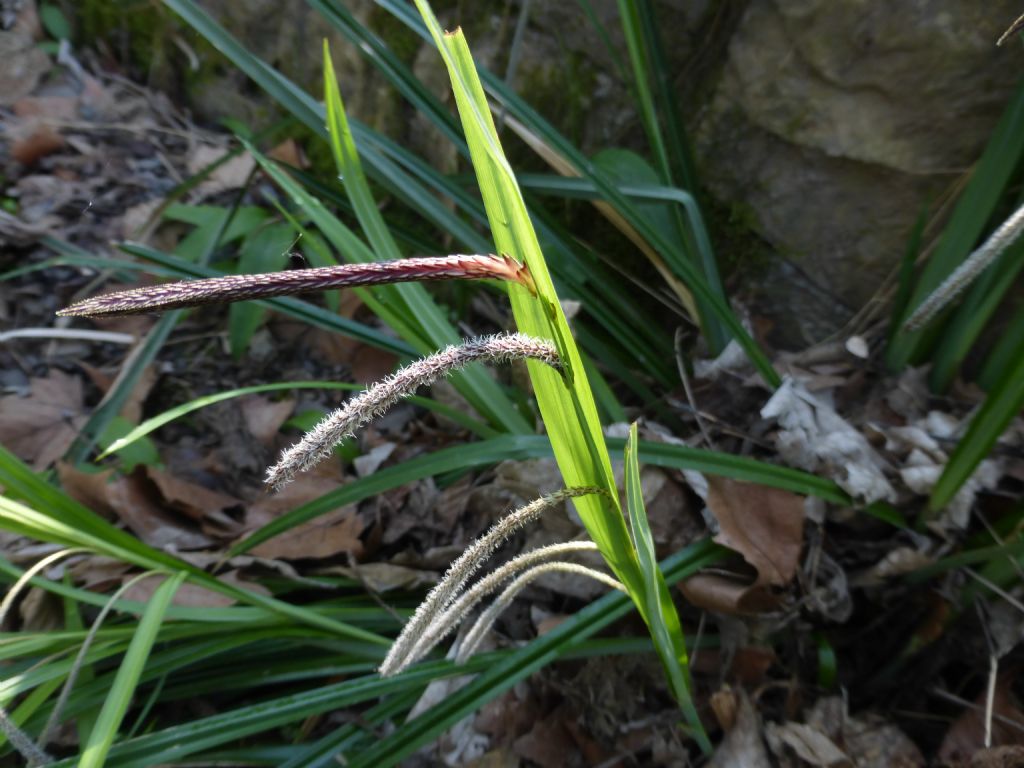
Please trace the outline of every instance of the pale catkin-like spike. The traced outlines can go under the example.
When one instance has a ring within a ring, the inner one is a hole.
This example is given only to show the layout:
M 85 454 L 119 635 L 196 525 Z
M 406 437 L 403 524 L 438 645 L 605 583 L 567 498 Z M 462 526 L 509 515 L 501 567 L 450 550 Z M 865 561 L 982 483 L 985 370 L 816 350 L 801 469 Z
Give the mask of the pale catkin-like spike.
M 582 487 L 562 490 L 541 497 L 515 510 L 498 521 L 484 534 L 471 543 L 449 567 L 444 576 L 421 603 L 392 646 L 380 668 L 381 674 L 386 675 L 422 635 L 426 628 L 454 599 L 462 587 L 497 548 L 518 530 L 537 519 L 546 511 L 570 498 L 597 493 L 604 493 L 603 489 Z
M 413 363 L 382 380 L 348 401 L 343 407 L 328 415 L 300 441 L 282 453 L 280 460 L 267 473 L 267 483 L 276 488 L 290 481 L 298 473 L 308 469 L 329 455 L 335 445 L 353 434 L 357 427 L 381 415 L 402 399 L 412 394 L 421 386 L 430 384 L 475 361 L 508 362 L 516 360 L 533 359 L 558 369 L 561 365 L 557 348 L 549 341 L 517 333 L 500 334 L 472 339 L 460 345 L 454 345 Z
M 482 641 L 496 620 L 508 607 L 519 593 L 534 580 L 548 573 L 559 572 L 580 575 L 600 582 L 616 590 L 626 592 L 625 587 L 617 580 L 602 572 L 579 564 L 557 561 L 536 566 L 523 573 L 508 586 L 480 616 L 462 640 L 455 657 L 457 663 L 463 663 L 474 654 Z
M 506 255 L 482 254 L 467 255 L 458 254 L 440 257 L 419 257 L 380 262 L 346 264 L 334 266 L 256 274 L 231 275 L 213 278 L 168 283 L 116 292 L 84 300 L 57 312 L 61 316 L 83 316 L 90 317 L 133 314 L 253 299 L 261 299 L 340 288 L 388 284 L 400 282 L 457 279 L 497 279 L 518 282 L 534 292 L 533 281 L 526 266 Z
M 997 42 L 997 46 L 1002 46 L 1016 33 L 1020 32 L 1024 27 L 1024 15 L 1020 15 L 1000 37 Z
M 579 541 L 554 544 L 538 548 L 522 554 L 482 578 L 438 615 L 434 616 L 419 637 L 413 638 L 413 645 L 402 658 L 396 658 L 392 666 L 379 670 L 382 676 L 398 673 L 424 656 L 450 633 L 474 608 L 484 598 L 525 568 L 553 560 L 560 560 L 569 555 L 582 552 L 598 551 L 597 545 L 590 541 Z
M 933 292 L 917 308 L 904 325 L 906 330 L 915 331 L 927 324 L 939 311 L 950 303 L 958 296 L 1008 247 L 1013 243 L 1024 229 L 1024 206 L 1021 206 Z

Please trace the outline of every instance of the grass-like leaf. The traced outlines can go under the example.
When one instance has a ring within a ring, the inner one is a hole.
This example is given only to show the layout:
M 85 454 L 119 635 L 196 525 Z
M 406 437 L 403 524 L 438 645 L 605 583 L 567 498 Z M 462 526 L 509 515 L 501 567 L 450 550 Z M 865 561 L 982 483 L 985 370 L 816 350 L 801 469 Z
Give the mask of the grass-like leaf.
M 87 741 L 82 747 L 79 768 L 100 768 L 105 764 L 107 755 L 130 704 L 143 669 L 173 596 L 186 578 L 186 573 L 180 572 L 162 583 L 155 591 L 136 627 L 133 639 L 119 667 L 115 679 Z
M 116 527 L 41 479 L 12 454 L 0 445 L 0 484 L 4 487 L 6 496 L 0 496 L 0 527 L 40 541 L 82 548 L 136 565 L 142 569 L 173 573 L 185 570 L 193 582 L 245 604 L 259 606 L 302 623 L 317 627 L 370 644 L 383 644 L 387 641 L 378 635 L 331 619 L 310 610 L 228 584 L 171 555 L 148 546 L 130 534 Z M 10 496 L 17 496 L 33 506 L 14 501 Z
M 536 290 L 536 296 L 516 284 L 509 285 L 509 296 L 519 330 L 533 337 L 548 338 L 557 343 L 564 371 L 559 373 L 533 363 L 528 364 L 539 407 L 566 487 L 602 487 L 613 501 L 618 497 L 595 403 L 580 356 L 563 313 L 515 177 L 503 153 L 471 55 L 461 30 L 444 35 L 426 2 L 417 0 L 417 5 L 444 60 L 450 76 L 480 189 L 498 251 L 509 254 L 528 265 Z M 659 571 L 654 576 L 658 584 L 645 583 L 651 575 L 641 570 L 618 503 L 591 495 L 574 500 L 581 518 L 615 575 L 623 583 L 650 628 L 657 650 L 666 666 L 677 663 L 676 646 L 683 638 L 669 638 L 673 626 L 678 634 L 678 618 L 670 601 L 661 608 L 672 617 L 661 617 L 650 614 L 643 596 L 652 591 L 668 593 Z
M 633 541 L 644 578 L 644 600 L 652 634 L 657 633 L 662 636 L 655 644 L 674 649 L 674 654 L 670 659 L 662 653 L 662 660 L 667 676 L 689 726 L 691 733 L 706 754 L 711 752 L 711 744 L 701 722 L 693 700 L 692 680 L 689 673 L 689 662 L 679 619 L 658 567 L 653 538 L 647 518 L 639 467 L 637 426 L 635 422 L 631 425 L 625 453 L 624 482 L 627 508 Z
M 941 241 L 921 273 L 907 306 L 896 324 L 900 329 L 893 337 L 886 351 L 886 362 L 890 369 L 898 370 L 911 362 L 919 360 L 929 351 L 929 345 L 937 342 L 936 335 L 927 330 L 907 331 L 901 327 L 910 315 L 971 253 L 992 216 L 1008 182 L 1024 153 L 1024 81 L 1022 81 L 991 136 L 982 156 L 973 170 L 970 180 L 943 233 Z
M 929 503 L 931 510 L 939 510 L 948 503 L 989 452 L 1001 433 L 1024 406 L 1024 343 L 1020 343 L 1013 354 L 1014 364 L 990 392 L 984 403 L 974 416 L 966 432 L 951 454 L 947 465 L 933 491 Z

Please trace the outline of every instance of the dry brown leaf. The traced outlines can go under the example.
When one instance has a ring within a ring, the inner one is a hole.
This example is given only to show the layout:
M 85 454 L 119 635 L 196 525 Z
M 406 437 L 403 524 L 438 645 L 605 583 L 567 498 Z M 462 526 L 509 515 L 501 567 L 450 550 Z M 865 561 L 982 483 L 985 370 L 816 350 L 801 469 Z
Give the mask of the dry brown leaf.
M 74 499 L 91 510 L 110 519 L 116 516 L 114 509 L 109 503 L 107 485 L 115 470 L 110 469 L 95 473 L 81 471 L 64 462 L 58 462 L 57 467 L 58 478 L 64 491 Z
M 64 617 L 60 598 L 46 590 L 39 587 L 30 587 L 18 607 L 19 616 L 21 620 L 20 629 L 26 632 L 40 632 L 56 631 L 64 628 Z
M 147 466 L 144 471 L 161 495 L 163 500 L 162 506 L 166 508 L 182 514 L 198 522 L 203 533 L 209 536 L 220 539 L 234 539 L 240 534 L 244 527 L 241 513 L 244 505 L 242 501 L 228 494 L 213 490 L 184 480 L 174 475 L 154 467 Z
M 64 146 L 64 140 L 60 133 L 51 125 L 37 121 L 33 121 L 24 126 L 24 132 L 11 142 L 9 149 L 11 158 L 26 166 L 31 166 L 44 157 L 57 151 Z
M 235 603 L 235 599 L 196 584 L 185 582 L 177 590 L 172 601 L 172 605 L 192 607 L 226 607 Z M 156 590 L 166 579 L 162 574 L 139 580 L 127 589 L 123 595 L 124 599 L 146 603 L 150 601 Z M 270 595 L 269 591 L 261 585 L 240 581 L 237 571 L 231 571 L 217 576 L 220 581 L 263 595 Z M 126 576 L 124 582 L 132 578 Z
M 364 546 L 360 537 L 366 526 L 358 514 L 356 505 L 351 504 L 319 517 L 258 545 L 251 552 L 254 556 L 276 559 L 289 560 L 311 558 L 324 558 L 346 553 L 357 559 L 363 554 Z M 297 479 L 272 496 L 267 497 L 250 506 L 247 515 L 247 526 L 251 530 L 261 527 L 285 512 L 314 499 L 339 486 L 336 481 L 318 475 L 314 472 Z
M 218 166 L 200 182 L 196 190 L 200 198 L 205 198 L 218 193 L 244 186 L 255 167 L 255 159 L 247 152 L 228 159 Z M 229 150 L 222 147 L 217 147 L 206 144 L 199 144 L 188 156 L 188 170 L 190 174 L 197 174 L 225 157 Z
M 681 582 L 678 587 L 688 602 L 701 609 L 732 615 L 746 615 L 761 614 L 777 610 L 780 605 L 780 598 L 763 585 L 745 583 L 736 577 L 713 573 L 699 573 Z
M 577 752 L 575 741 L 563 718 L 548 715 L 539 717 L 529 732 L 515 740 L 513 747 L 516 754 L 545 768 L 563 768 L 568 762 L 569 757 Z
M 353 380 L 361 384 L 368 385 L 379 380 L 394 371 L 398 357 L 392 353 L 367 345 L 361 344 L 354 347 L 351 351 L 349 362 Z
M 720 525 L 720 532 L 713 538 L 717 542 L 740 553 L 757 571 L 756 585 L 784 586 L 792 580 L 798 568 L 803 539 L 804 513 L 804 498 L 791 492 L 760 485 L 711 476 L 708 480 L 709 488 L 707 503 L 709 509 Z
M 113 508 L 124 523 L 144 542 L 159 549 L 169 548 L 181 550 L 210 547 L 213 542 L 186 519 L 173 513 L 165 508 L 157 488 L 139 471 L 130 476 L 118 479 L 106 485 L 107 503 Z
M 837 696 L 820 698 L 807 713 L 805 718 L 807 725 L 825 735 L 835 744 L 839 745 L 857 768 L 922 768 L 926 764 L 923 755 L 913 742 L 896 726 L 879 716 L 870 714 L 859 718 L 852 717 L 847 713 L 847 699 Z
M 133 566 L 121 560 L 97 555 L 90 555 L 80 558 L 75 558 L 74 562 L 68 565 L 67 572 L 77 586 L 96 592 L 107 593 L 124 583 L 126 574 L 132 570 Z
M 761 720 L 745 692 L 741 690 L 736 693 L 737 698 L 732 716 L 733 725 L 717 748 L 708 764 L 708 768 L 733 768 L 740 766 L 747 768 L 772 768 L 763 740 Z
M 816 768 L 854 768 L 854 763 L 828 736 L 813 726 L 803 723 L 789 722 L 781 725 L 771 724 L 767 726 L 765 734 L 769 744 L 776 755 L 781 757 L 789 750 L 796 754 L 802 761 Z
M 970 760 L 968 768 L 1024 768 L 1024 747 L 1018 746 L 1005 746 L 979 750 Z
M 294 409 L 295 399 L 288 398 L 277 401 L 258 395 L 250 395 L 241 400 L 240 405 L 244 421 L 249 432 L 262 444 L 269 445 L 273 442 L 280 428 L 291 415 Z
M 252 552 L 259 557 L 276 558 L 287 560 L 327 558 L 346 553 L 357 559 L 363 555 L 364 545 L 360 537 L 367 526 L 358 514 L 355 505 L 347 505 L 339 510 L 329 513 L 288 531 L 255 547 Z
M 242 502 L 233 496 L 186 481 L 156 467 L 145 467 L 145 473 L 160 493 L 167 507 L 194 520 L 201 520 L 212 514 L 241 506 Z
M 31 380 L 30 394 L 26 397 L 11 394 L 0 399 L 0 443 L 20 458 L 29 463 L 38 471 L 47 468 L 65 453 L 75 439 L 85 421 L 83 410 L 83 392 L 81 379 L 52 368 L 46 377 Z
M 296 168 L 305 169 L 309 167 L 309 163 L 301 146 L 294 139 L 288 138 L 283 141 L 266 153 L 268 157 Z
M 436 572 L 420 570 L 382 562 L 357 564 L 351 566 L 334 566 L 316 571 L 316 575 L 327 574 L 340 574 L 357 581 L 376 593 L 382 593 L 398 589 L 411 590 L 427 588 L 437 583 L 440 575 Z

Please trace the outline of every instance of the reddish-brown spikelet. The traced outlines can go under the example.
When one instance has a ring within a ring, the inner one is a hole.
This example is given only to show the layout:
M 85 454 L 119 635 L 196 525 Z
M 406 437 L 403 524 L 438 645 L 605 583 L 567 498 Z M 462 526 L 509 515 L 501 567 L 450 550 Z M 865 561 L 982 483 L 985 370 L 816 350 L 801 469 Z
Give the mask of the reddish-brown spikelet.
M 112 293 L 84 300 L 57 312 L 62 316 L 104 316 L 133 314 L 252 299 L 260 299 L 339 288 L 376 285 L 400 282 L 457 279 L 497 279 L 519 282 L 532 291 L 535 287 L 526 266 L 505 255 L 486 254 L 412 258 L 381 262 L 351 264 L 259 274 L 236 275 L 163 284 Z

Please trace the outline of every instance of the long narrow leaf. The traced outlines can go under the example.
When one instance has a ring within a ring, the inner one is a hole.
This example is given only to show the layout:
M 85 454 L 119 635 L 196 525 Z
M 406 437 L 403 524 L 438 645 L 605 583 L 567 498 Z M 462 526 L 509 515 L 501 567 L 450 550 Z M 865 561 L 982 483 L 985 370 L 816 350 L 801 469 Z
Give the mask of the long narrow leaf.
M 647 518 L 639 467 L 637 426 L 635 422 L 631 425 L 625 453 L 624 482 L 627 508 L 634 545 L 637 551 L 641 570 L 644 574 L 644 600 L 651 632 L 660 636 L 655 644 L 674 649 L 672 657 L 662 654 L 662 660 L 671 685 L 693 735 L 706 753 L 711 753 L 711 744 L 702 725 L 694 703 L 686 649 L 678 617 L 659 571 L 653 538 Z
M 934 511 L 943 508 L 966 481 L 989 452 L 1000 435 L 1013 418 L 1019 414 L 1024 404 L 1024 343 L 1020 343 L 1014 353 L 1015 363 L 992 389 L 985 401 L 972 419 L 968 429 L 953 451 L 945 468 L 931 495 L 929 506 Z
M 186 573 L 180 572 L 160 584 L 149 602 L 136 628 L 134 637 L 118 670 L 116 677 L 87 741 L 83 746 L 79 764 L 80 768 L 101 768 L 105 763 L 107 755 L 130 704 L 143 669 L 173 596 L 186 578 Z
M 922 272 L 905 311 L 899 319 L 899 327 L 926 297 L 932 293 L 942 282 L 971 252 L 992 215 L 1006 185 L 1024 152 L 1024 81 L 1023 79 L 995 129 L 980 159 L 972 172 L 971 178 L 943 233 L 941 241 Z M 901 330 L 894 337 L 886 352 L 886 362 L 891 369 L 898 370 L 921 355 L 929 338 L 924 329 L 912 332 Z

